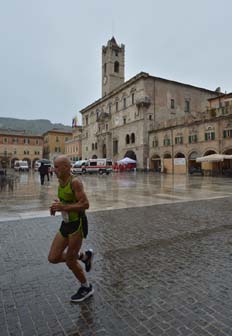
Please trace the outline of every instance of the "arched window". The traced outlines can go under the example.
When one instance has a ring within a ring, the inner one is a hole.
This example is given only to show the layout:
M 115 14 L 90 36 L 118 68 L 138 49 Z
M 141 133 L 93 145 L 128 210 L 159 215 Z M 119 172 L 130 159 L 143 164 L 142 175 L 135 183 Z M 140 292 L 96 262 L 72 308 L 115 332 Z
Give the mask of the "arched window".
M 114 64 L 114 72 L 119 73 L 119 63 L 117 60 Z
M 135 143 L 135 134 L 133 132 L 131 135 L 131 143 Z
M 126 136 L 126 144 L 129 144 L 130 142 L 130 137 L 128 133 Z

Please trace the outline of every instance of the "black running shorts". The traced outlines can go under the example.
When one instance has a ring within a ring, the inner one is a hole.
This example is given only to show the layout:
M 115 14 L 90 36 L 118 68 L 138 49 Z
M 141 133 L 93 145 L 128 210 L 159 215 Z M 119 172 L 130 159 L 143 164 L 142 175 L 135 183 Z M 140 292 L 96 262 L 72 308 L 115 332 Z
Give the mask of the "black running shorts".
M 62 236 L 66 238 L 69 236 L 74 235 L 74 234 L 79 232 L 81 233 L 83 238 L 86 238 L 88 233 L 88 223 L 87 216 L 84 214 L 82 214 L 80 218 L 76 221 L 65 223 L 66 222 L 62 221 L 59 231 Z

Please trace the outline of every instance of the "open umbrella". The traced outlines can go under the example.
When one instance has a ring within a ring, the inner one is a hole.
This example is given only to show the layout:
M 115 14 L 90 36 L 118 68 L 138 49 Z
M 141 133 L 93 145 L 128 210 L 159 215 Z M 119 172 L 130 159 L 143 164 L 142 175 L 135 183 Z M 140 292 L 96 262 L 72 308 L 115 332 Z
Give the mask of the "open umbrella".
M 38 160 L 39 163 L 43 163 L 45 165 L 51 165 L 51 161 L 47 159 L 42 159 Z

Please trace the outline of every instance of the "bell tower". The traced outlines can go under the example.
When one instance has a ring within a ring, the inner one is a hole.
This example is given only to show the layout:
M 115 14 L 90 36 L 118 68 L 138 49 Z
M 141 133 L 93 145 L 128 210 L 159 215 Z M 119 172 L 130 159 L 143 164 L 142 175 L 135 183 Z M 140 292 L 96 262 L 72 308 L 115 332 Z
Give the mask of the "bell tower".
M 107 42 L 107 46 L 102 46 L 102 97 L 108 94 L 116 88 L 123 84 L 125 79 L 125 70 L 124 61 L 125 51 L 125 47 L 122 43 L 120 47 L 116 41 L 114 37 L 113 37 Z

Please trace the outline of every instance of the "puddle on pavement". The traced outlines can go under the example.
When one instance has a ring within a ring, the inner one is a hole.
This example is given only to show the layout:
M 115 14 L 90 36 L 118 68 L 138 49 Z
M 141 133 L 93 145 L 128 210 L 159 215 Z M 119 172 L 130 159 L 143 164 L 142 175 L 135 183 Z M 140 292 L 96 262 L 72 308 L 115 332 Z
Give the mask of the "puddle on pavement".
M 83 183 L 90 202 L 90 211 L 142 206 L 177 202 L 222 197 L 232 195 L 232 180 L 225 178 L 202 177 L 162 175 L 151 173 L 113 173 L 107 176 L 89 175 L 79 176 Z M 19 173 L 15 174 L 16 180 L 13 191 L 6 189 L 0 191 L 1 198 L 0 199 L 0 220 L 5 220 L 13 209 L 14 215 L 18 212 L 18 216 L 36 216 L 40 216 L 41 212 L 46 213 L 53 199 L 56 198 L 58 182 L 56 176 L 51 177 L 50 182 L 45 181 L 45 185 L 41 186 L 38 172 L 30 172 L 28 173 Z

